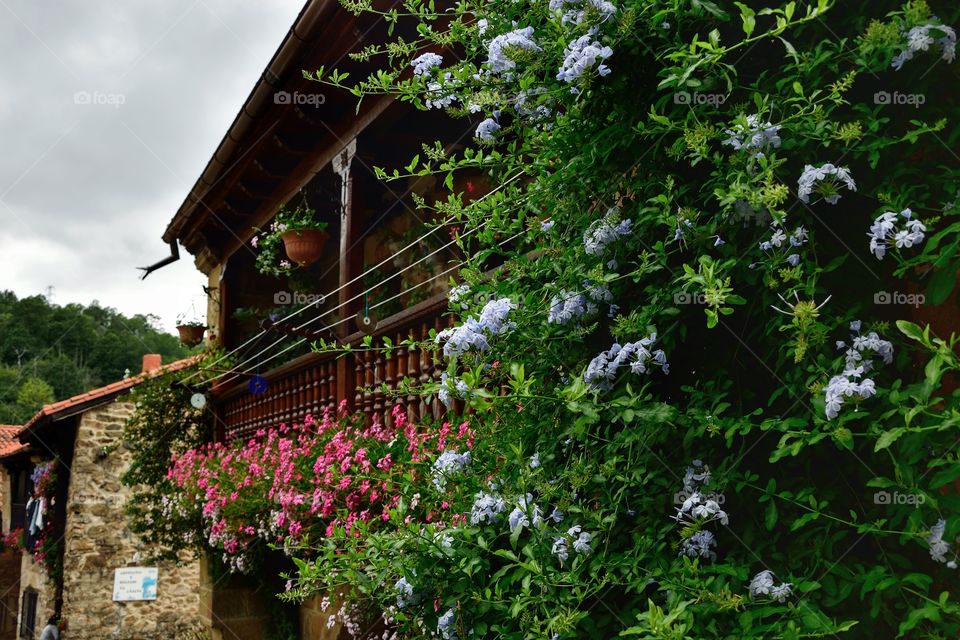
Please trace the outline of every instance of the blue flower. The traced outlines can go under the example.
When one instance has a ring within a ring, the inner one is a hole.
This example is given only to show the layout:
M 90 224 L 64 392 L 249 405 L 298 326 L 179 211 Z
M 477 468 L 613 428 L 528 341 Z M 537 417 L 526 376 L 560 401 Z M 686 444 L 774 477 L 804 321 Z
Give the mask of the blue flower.
M 497 132 L 501 129 L 500 125 L 492 118 L 487 118 L 479 124 L 476 130 L 475 136 L 482 141 L 487 142 L 495 141 Z
M 604 46 L 592 38 L 596 35 L 592 32 L 576 39 L 568 44 L 564 52 L 565 58 L 556 77 L 558 80 L 570 83 L 578 79 L 588 70 L 595 69 L 598 75 L 603 76 L 607 75 L 612 71 L 602 62 L 613 55 L 612 49 L 608 46 Z
M 610 244 L 629 234 L 632 229 L 632 219 L 626 219 L 621 221 L 615 209 L 610 209 L 602 219 L 594 221 L 584 233 L 583 238 L 585 251 L 588 255 L 601 256 Z
M 779 132 L 781 125 L 773 125 L 770 121 L 763 122 L 759 114 L 747 115 L 744 120 L 735 122 L 731 129 L 724 130 L 726 134 L 731 137 L 721 143 L 730 146 L 735 150 L 747 149 L 752 150 L 761 150 L 780 147 L 781 143 Z
M 459 637 L 456 632 L 456 616 L 454 608 L 451 608 L 438 619 L 438 631 L 444 640 L 459 640 Z
M 437 67 L 442 64 L 443 60 L 442 56 L 432 52 L 428 52 L 412 60 L 410 64 L 414 69 L 414 74 L 418 76 L 427 75 L 432 69 Z
M 649 337 L 622 346 L 616 343 L 608 350 L 600 354 L 591 360 L 584 375 L 584 380 L 595 388 L 603 390 L 611 387 L 619 368 L 624 365 L 629 365 L 630 371 L 635 374 L 646 373 L 651 366 L 659 366 L 665 373 L 669 373 L 669 367 L 664 350 L 653 350 L 652 347 L 656 340 L 656 334 L 652 333 Z
M 530 26 L 515 30 L 494 37 L 488 45 L 488 58 L 486 62 L 492 73 L 498 74 L 511 71 L 517 65 L 508 55 L 511 49 L 519 49 L 527 51 L 540 51 L 541 49 L 533 37 L 534 33 L 534 28 Z
M 807 164 L 798 182 L 798 196 L 801 201 L 808 203 L 811 195 L 818 183 L 826 181 L 833 186 L 837 186 L 841 184 L 851 191 L 857 191 L 856 185 L 848 169 L 844 167 L 837 167 L 829 162 L 818 167 Z M 839 193 L 831 193 L 824 198 L 827 203 L 834 204 L 840 199 Z
M 514 324 L 507 321 L 509 311 L 515 307 L 507 297 L 495 300 L 488 301 L 481 312 L 480 317 L 470 316 L 460 326 L 443 330 L 436 335 L 436 342 L 446 341 L 443 348 L 446 357 L 456 357 L 470 350 L 487 351 L 490 347 L 489 339 L 494 337 L 513 328 Z
M 491 523 L 495 521 L 500 513 L 504 511 L 506 507 L 504 500 L 497 496 L 480 491 L 476 496 L 471 511 L 471 523 L 476 524 Z
M 445 451 L 436 459 L 433 465 L 433 483 L 436 489 L 441 492 L 445 490 L 448 477 L 463 470 L 471 461 L 471 455 L 469 451 L 465 452 L 461 454 L 455 451 Z

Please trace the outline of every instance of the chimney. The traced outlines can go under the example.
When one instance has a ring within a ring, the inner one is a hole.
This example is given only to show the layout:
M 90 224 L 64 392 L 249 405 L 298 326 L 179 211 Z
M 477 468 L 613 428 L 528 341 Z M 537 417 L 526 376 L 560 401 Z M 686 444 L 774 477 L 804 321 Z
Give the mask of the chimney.
M 162 356 L 159 354 L 144 354 L 142 361 L 142 373 L 148 373 L 160 369 L 162 362 Z

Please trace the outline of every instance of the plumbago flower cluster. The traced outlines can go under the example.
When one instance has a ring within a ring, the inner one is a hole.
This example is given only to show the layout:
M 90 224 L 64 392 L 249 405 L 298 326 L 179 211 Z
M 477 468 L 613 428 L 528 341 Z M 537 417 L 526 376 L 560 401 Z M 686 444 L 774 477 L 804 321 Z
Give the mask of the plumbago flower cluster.
M 310 77 L 360 95 L 391 94 L 440 118 L 461 118 L 476 138 L 463 152 L 443 141 L 402 169 L 381 171 L 402 180 L 484 173 L 488 196 L 471 204 L 469 192 L 432 204 L 434 217 L 476 232 L 457 239 L 466 261 L 450 304 L 456 326 L 421 345 L 442 363 L 442 385 L 408 381 L 403 392 L 433 394 L 469 415 L 475 442 L 437 449 L 394 479 L 395 506 L 334 526 L 302 505 L 283 519 L 321 532 L 305 540 L 289 597 L 335 590 L 356 610 L 385 615 L 389 630 L 405 638 L 582 638 L 955 637 L 960 631 L 955 562 L 960 531 L 958 348 L 956 319 L 933 306 L 955 296 L 960 244 L 960 171 L 950 145 L 960 137 L 954 83 L 947 82 L 960 7 L 933 0 L 762 2 L 468 0 L 440 13 L 428 2 L 412 0 L 389 14 L 398 36 L 355 53 L 370 75 L 317 72 Z M 878 292 L 923 291 L 930 306 L 883 305 Z M 893 93 L 926 97 L 920 105 L 883 97 Z M 352 11 L 382 11 L 362 0 L 348 0 Z M 920 497 L 910 502 L 877 499 L 881 494 Z M 427 521 L 423 506 L 447 516 Z M 897 259 L 877 261 L 881 247 Z

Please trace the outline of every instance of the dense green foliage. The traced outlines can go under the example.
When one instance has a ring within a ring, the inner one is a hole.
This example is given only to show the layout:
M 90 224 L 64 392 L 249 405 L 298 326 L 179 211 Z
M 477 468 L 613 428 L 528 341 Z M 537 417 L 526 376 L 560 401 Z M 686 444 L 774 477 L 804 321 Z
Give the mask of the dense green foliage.
M 191 522 L 184 523 L 169 517 L 169 497 L 175 494 L 175 488 L 167 472 L 173 458 L 212 439 L 215 418 L 209 407 L 195 408 L 190 401 L 192 396 L 201 391 L 209 375 L 203 368 L 216 359 L 216 353 L 207 353 L 191 366 L 151 378 L 136 386 L 132 395 L 136 409 L 124 428 L 123 445 L 132 452 L 132 461 L 120 480 L 134 491 L 126 505 L 131 529 L 146 543 L 157 557 L 176 560 L 186 547 L 183 543 L 183 532 L 194 528 Z
M 39 295 L 19 299 L 11 291 L 0 292 L 0 423 L 19 424 L 26 420 L 43 404 L 68 397 L 121 379 L 127 370 L 139 374 L 144 353 L 160 353 L 166 363 L 184 356 L 186 352 L 179 344 L 177 338 L 158 329 L 155 318 L 139 315 L 130 318 L 95 302 L 87 307 L 78 304 L 56 305 Z
M 462 247 L 472 258 L 452 306 L 466 321 L 461 331 L 441 339 L 449 359 L 444 394 L 465 396 L 481 417 L 476 439 L 496 438 L 501 456 L 477 456 L 455 494 L 494 493 L 530 517 L 559 507 L 566 519 L 512 528 L 504 518 L 453 529 L 454 544 L 440 556 L 419 530 L 358 541 L 345 536 L 300 573 L 306 584 L 336 586 L 345 574 L 356 601 L 396 606 L 397 591 L 383 588 L 402 577 L 421 597 L 396 614 L 404 634 L 519 638 L 636 636 L 645 638 L 954 637 L 960 628 L 956 565 L 960 472 L 955 340 L 917 327 L 951 311 L 958 257 L 957 65 L 953 64 L 959 8 L 948 2 L 716 2 L 704 0 L 629 0 L 622 2 L 461 1 L 448 13 L 417 1 L 383 14 L 403 32 L 405 23 L 419 22 L 415 37 L 367 47 L 357 58 L 385 61 L 378 73 L 358 80 L 322 70 L 310 77 L 363 94 L 392 93 L 423 108 L 445 107 L 456 116 L 482 111 L 475 147 L 455 158 L 431 146 L 406 169 L 413 174 L 485 167 L 497 192 L 468 207 L 457 198 L 438 208 L 464 229 Z M 482 274 L 490 254 L 506 261 L 493 278 Z M 509 300 L 511 328 L 489 302 Z M 375 10 L 363 1 L 347 4 L 359 12 Z M 936 331 L 956 329 L 956 315 Z
M 380 13 L 404 37 L 367 46 L 357 58 L 383 62 L 368 79 L 320 70 L 310 77 L 362 96 L 389 92 L 415 105 L 473 118 L 477 143 L 455 158 L 439 143 L 390 178 L 484 168 L 494 191 L 475 203 L 459 195 L 436 205 L 469 258 L 450 303 L 461 322 L 429 345 L 446 358 L 443 382 L 424 391 L 467 402 L 476 443 L 470 453 L 438 445 L 436 457 L 394 478 L 399 500 L 386 527 L 341 526 L 307 540 L 271 530 L 282 543 L 305 545 L 287 598 L 336 592 L 347 604 L 330 612 L 357 637 L 374 617 L 404 638 L 810 638 L 949 638 L 960 633 L 957 568 L 960 500 L 959 407 L 955 290 L 960 240 L 957 65 L 953 63 L 959 9 L 954 4 L 914 1 L 722 2 L 718 0 L 523 0 L 463 1 L 440 13 L 432 2 L 411 1 Z M 268 522 L 285 504 L 308 505 L 312 497 L 293 482 L 245 518 Z M 453 504 L 451 516 L 428 520 L 409 516 L 419 502 Z M 228 503 L 233 478 L 207 495 L 213 511 Z M 208 474 L 231 461 L 227 452 L 202 464 Z M 340 472 L 360 476 L 363 462 L 345 458 Z M 344 1 L 357 13 L 378 11 L 379 3 Z M 336 512 L 344 523 L 360 517 L 349 504 Z

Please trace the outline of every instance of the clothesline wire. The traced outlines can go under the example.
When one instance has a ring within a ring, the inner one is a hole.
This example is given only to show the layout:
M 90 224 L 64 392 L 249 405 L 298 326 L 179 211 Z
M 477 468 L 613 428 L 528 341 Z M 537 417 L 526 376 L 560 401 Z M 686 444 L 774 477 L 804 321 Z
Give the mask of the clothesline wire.
M 326 294 L 310 302 L 278 321 L 280 323 L 287 321 L 358 281 L 388 262 L 399 256 L 452 221 L 449 219 L 440 223 L 426 233 L 364 272 Z M 213 366 L 230 357 L 251 344 L 267 333 L 266 328 L 261 331 L 238 346 L 214 360 L 209 366 Z M 519 178 L 523 174 L 520 172 L 512 176 L 492 190 L 469 204 L 468 207 L 483 201 Z M 198 370 L 185 378 L 182 382 L 185 384 L 200 374 L 202 370 Z M 374 288 L 381 283 L 369 288 Z
M 333 313 L 355 301 L 365 296 L 372 290 L 411 269 L 443 250 L 456 243 L 455 239 L 442 246 L 401 270 L 387 277 L 363 291 L 312 319 L 300 325 L 294 327 L 294 331 L 298 331 L 316 322 L 322 318 Z M 248 357 L 233 368 L 240 368 L 260 357 L 284 341 L 287 336 L 283 336 L 252 356 Z M 484 222 L 460 236 L 465 237 L 482 229 L 488 221 Z M 218 380 L 220 376 L 210 379 L 211 382 Z M 457 262 L 457 267 L 462 266 L 463 262 Z M 320 331 L 330 327 L 326 327 Z
M 461 262 L 444 271 L 370 307 L 371 310 L 388 303 L 415 289 L 425 285 L 460 268 L 465 263 Z M 258 365 L 269 362 L 306 342 L 307 338 L 300 337 L 297 341 L 266 359 L 262 361 L 258 361 Z M 248 375 L 253 369 L 226 372 L 213 379 L 214 382 L 227 375 L 233 376 L 224 382 L 224 385 L 244 375 Z M 500 242 L 499 246 L 505 245 L 524 233 L 520 232 Z M 324 329 L 329 329 L 352 319 L 346 318 Z M 275 346 L 286 339 L 286 335 L 280 339 L 268 348 Z M 251 361 L 252 359 L 238 365 L 236 369 Z M 302 326 L 306 326 L 320 317 L 318 317 Z

